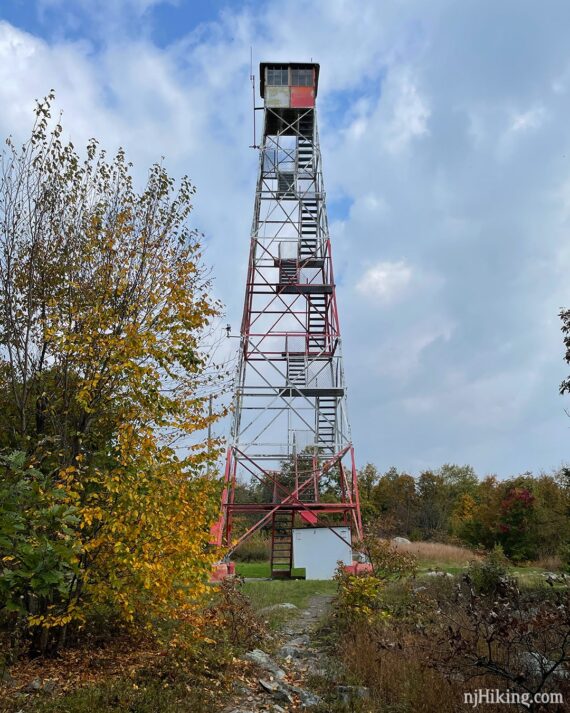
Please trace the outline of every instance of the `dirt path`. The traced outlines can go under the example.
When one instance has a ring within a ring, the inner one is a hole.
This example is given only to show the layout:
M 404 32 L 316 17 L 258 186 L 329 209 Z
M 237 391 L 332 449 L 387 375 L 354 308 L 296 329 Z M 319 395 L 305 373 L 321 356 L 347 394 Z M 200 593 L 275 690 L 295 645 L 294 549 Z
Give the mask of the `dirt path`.
M 298 612 L 295 617 L 288 619 L 276 636 L 271 655 L 258 649 L 246 654 L 245 660 L 252 665 L 251 669 L 254 676 L 248 677 L 240 686 L 232 703 L 224 709 L 224 713 L 258 713 L 262 712 L 281 713 L 292 711 L 309 710 L 320 703 L 320 697 L 310 690 L 307 680 L 312 675 L 326 675 L 326 658 L 323 652 L 319 649 L 314 637 L 315 629 L 326 614 L 333 598 L 331 595 L 315 595 L 309 601 L 307 608 Z

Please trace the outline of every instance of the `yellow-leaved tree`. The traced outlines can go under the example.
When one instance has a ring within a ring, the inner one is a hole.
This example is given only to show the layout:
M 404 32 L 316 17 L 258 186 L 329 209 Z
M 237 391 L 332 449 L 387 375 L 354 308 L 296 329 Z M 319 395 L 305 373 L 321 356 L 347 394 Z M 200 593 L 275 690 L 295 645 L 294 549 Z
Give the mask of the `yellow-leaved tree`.
M 32 136 L 22 147 L 9 140 L 2 158 L 0 181 L 0 448 L 17 455 L 18 468 L 5 467 L 4 484 L 13 492 L 27 492 L 22 505 L 14 501 L 10 517 L 23 517 L 23 524 L 0 533 L 0 554 L 6 569 L 0 581 L 0 594 L 12 616 L 38 630 L 44 649 L 51 629 L 61 632 L 70 620 L 84 617 L 91 607 L 105 602 L 130 620 L 188 612 L 204 593 L 213 555 L 207 550 L 209 528 L 217 507 L 218 481 L 206 475 L 206 465 L 214 462 L 219 444 L 204 437 L 206 426 L 220 415 L 207 412 L 208 386 L 222 375 L 201 349 L 201 339 L 220 309 L 212 298 L 201 255 L 200 236 L 187 225 L 195 189 L 186 177 L 177 185 L 161 165 L 152 165 L 144 188 L 137 190 L 122 149 L 110 160 L 92 139 L 82 156 L 63 138 L 61 125 L 50 121 L 53 93 L 37 106 Z M 31 492 L 36 493 L 38 511 L 29 505 Z M 50 561 L 51 570 L 44 572 L 37 563 Z M 52 515 L 55 502 L 66 515 Z

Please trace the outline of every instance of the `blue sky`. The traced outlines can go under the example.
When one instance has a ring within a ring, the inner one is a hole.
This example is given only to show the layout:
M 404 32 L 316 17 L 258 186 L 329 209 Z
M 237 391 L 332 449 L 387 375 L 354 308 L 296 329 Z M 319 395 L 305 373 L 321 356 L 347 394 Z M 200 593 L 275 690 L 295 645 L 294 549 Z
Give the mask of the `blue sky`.
M 194 222 L 207 236 L 207 259 L 213 266 L 217 293 L 227 305 L 228 320 L 238 328 L 242 303 L 256 167 L 251 144 L 250 45 L 259 60 L 320 61 L 319 123 L 330 211 L 353 435 L 359 462 L 373 461 L 382 469 L 395 465 L 415 472 L 447 462 L 471 463 L 479 473 L 509 474 L 556 467 L 567 460 L 570 422 L 564 411 L 570 403 L 558 394 L 558 385 L 566 373 L 557 311 L 570 304 L 570 121 L 570 4 L 563 0 L 540 4 L 532 0 L 384 0 L 290 0 L 286 2 L 200 2 L 148 0 L 4 0 L 0 8 L 0 131 L 23 138 L 30 127 L 34 99 L 54 88 L 67 132 L 78 146 L 94 134 L 110 151 L 122 144 L 140 176 L 161 155 L 174 176 L 188 173 L 197 186 Z

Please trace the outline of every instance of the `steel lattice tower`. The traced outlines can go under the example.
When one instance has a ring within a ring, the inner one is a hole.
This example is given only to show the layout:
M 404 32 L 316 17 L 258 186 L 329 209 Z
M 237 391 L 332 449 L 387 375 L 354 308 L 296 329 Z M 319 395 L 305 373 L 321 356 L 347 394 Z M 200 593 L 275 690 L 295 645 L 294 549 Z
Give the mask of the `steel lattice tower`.
M 232 551 L 259 527 L 268 526 L 272 532 L 272 576 L 289 576 L 292 568 L 292 529 L 295 524 L 349 524 L 355 537 L 362 535 L 355 463 L 347 412 L 340 334 L 315 107 L 320 65 L 311 63 L 260 64 L 260 93 L 264 100 L 262 137 L 259 149 L 259 165 L 242 324 L 238 371 L 234 396 L 231 438 L 227 453 L 221 517 L 214 529 L 216 543 Z M 263 483 L 264 503 L 238 503 L 235 484 L 245 477 Z M 256 519 L 242 537 L 232 543 L 232 520 L 236 514 L 248 514 Z M 326 483 L 327 501 L 320 500 Z

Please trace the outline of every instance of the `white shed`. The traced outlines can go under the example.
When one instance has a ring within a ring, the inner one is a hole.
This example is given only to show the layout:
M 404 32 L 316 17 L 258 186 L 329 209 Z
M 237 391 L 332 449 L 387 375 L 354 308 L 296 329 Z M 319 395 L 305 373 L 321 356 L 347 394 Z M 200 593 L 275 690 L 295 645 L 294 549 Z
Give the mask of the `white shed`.
M 332 579 L 339 560 L 346 564 L 352 564 L 351 531 L 349 527 L 319 527 L 315 528 L 293 528 L 293 568 L 306 568 L 306 579 L 321 580 Z

